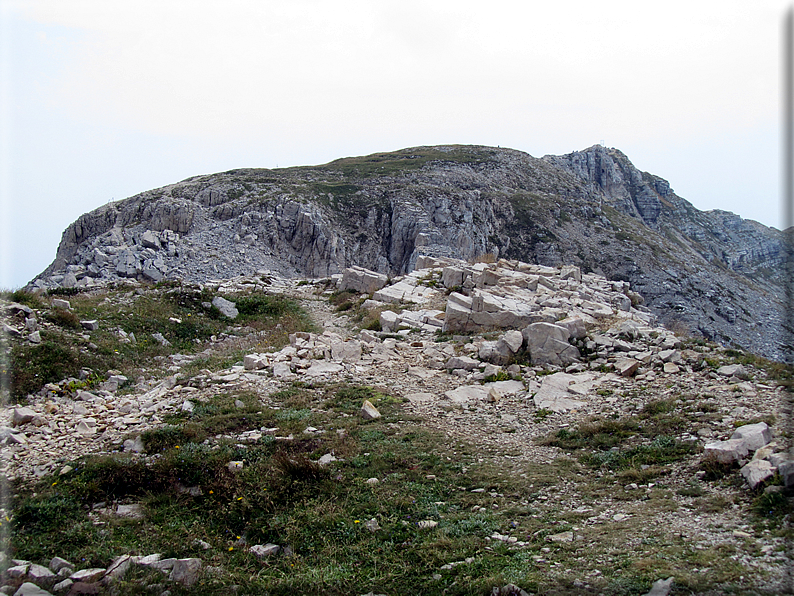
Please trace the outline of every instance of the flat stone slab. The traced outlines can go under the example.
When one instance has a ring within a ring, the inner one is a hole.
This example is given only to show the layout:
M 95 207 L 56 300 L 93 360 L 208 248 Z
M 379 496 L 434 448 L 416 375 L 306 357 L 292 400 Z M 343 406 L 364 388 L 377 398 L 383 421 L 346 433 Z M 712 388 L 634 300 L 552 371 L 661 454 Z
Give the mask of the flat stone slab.
M 445 392 L 445 396 L 452 402 L 461 404 L 470 402 L 471 401 L 479 401 L 487 399 L 489 390 L 483 386 L 479 385 L 465 385 L 449 391 Z
M 87 582 L 92 582 L 98 580 L 105 574 L 106 570 L 105 568 L 90 568 L 88 569 L 83 569 L 75 572 L 69 576 L 69 579 L 76 582 L 80 581 Z
M 434 401 L 437 397 L 431 393 L 421 393 L 412 393 L 405 396 L 409 401 L 411 403 L 426 403 Z
M 538 409 L 546 409 L 555 412 L 562 412 L 580 408 L 585 405 L 585 402 L 572 398 L 585 395 L 600 383 L 603 377 L 595 373 L 586 372 L 577 374 L 557 373 L 548 376 L 543 379 L 541 386 L 533 398 L 535 405 Z
M 490 390 L 491 388 L 495 389 L 503 396 L 514 395 L 526 390 L 525 386 L 521 381 L 511 380 L 507 380 L 505 381 L 498 381 L 484 384 L 483 387 Z
M 340 373 L 344 368 L 341 364 L 334 363 L 326 361 L 318 360 L 312 362 L 311 366 L 307 369 L 304 374 L 311 377 L 332 374 Z

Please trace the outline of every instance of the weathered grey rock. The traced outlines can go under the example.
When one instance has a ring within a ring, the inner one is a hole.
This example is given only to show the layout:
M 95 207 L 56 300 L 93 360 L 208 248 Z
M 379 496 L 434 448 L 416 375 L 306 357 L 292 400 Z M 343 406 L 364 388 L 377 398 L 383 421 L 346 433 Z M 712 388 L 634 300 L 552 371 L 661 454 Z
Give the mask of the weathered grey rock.
M 141 245 L 146 248 L 159 249 L 161 248 L 161 244 L 159 239 L 152 230 L 147 230 L 142 234 L 141 239 Z
M 747 371 L 742 364 L 734 364 L 730 365 L 721 366 L 716 370 L 717 374 L 727 377 L 734 377 L 745 380 L 749 379 L 749 375 Z
M 678 365 L 672 362 L 665 362 L 663 366 L 663 371 L 666 373 L 670 374 L 674 374 L 680 372 L 680 369 Z
M 75 428 L 76 432 L 81 435 L 85 436 L 89 436 L 97 434 L 96 420 L 92 418 L 84 418 L 78 422 Z
M 258 558 L 265 558 L 273 555 L 278 554 L 281 549 L 280 545 L 269 543 L 265 545 L 254 545 L 248 549 L 253 554 Z
M 500 340 L 504 342 L 508 346 L 510 350 L 514 353 L 518 352 L 521 348 L 523 344 L 524 340 L 523 334 L 519 331 L 515 330 L 509 330 L 504 334 Z
M 748 453 L 748 449 L 747 445 L 743 439 L 732 439 L 725 441 L 718 441 L 707 443 L 704 447 L 704 455 L 713 458 L 717 461 L 723 463 L 730 463 L 745 457 Z
M 452 288 L 458 286 L 462 286 L 465 277 L 464 270 L 459 267 L 450 266 L 444 268 L 442 271 L 442 283 L 446 289 Z
M 340 364 L 334 363 L 322 360 L 315 360 L 305 372 L 305 376 L 313 377 L 331 375 L 341 372 L 344 367 Z
M 244 356 L 243 363 L 246 370 L 260 370 L 266 368 L 268 363 L 268 359 L 259 354 L 250 354 Z
M 3 333 L 9 336 L 19 337 L 22 335 L 20 331 L 14 327 L 10 326 L 4 322 L 0 322 L 0 333 Z
M 22 432 L 16 433 L 10 433 L 4 438 L 8 444 L 16 444 L 23 445 L 28 443 L 26 434 Z
M 369 400 L 364 400 L 362 407 L 360 411 L 361 416 L 366 420 L 371 420 L 376 419 L 381 417 L 380 413 Z
M 387 310 L 382 312 L 379 318 L 381 325 L 383 331 L 394 331 L 399 320 L 399 316 L 392 311 Z
M 141 557 L 134 560 L 137 565 L 144 567 L 151 567 L 151 565 L 161 560 L 163 556 L 159 553 L 153 553 L 153 554 Z
M 429 287 L 417 285 L 417 278 L 406 278 L 392 285 L 384 287 L 373 294 L 373 299 L 387 303 L 411 303 L 420 304 L 428 301 L 439 294 L 438 292 Z
M 17 407 L 13 409 L 12 420 L 12 424 L 15 426 L 19 426 L 31 422 L 37 415 L 37 413 L 31 409 L 26 407 Z
M 166 559 L 161 559 L 151 564 L 151 568 L 160 570 L 161 571 L 168 571 L 172 569 L 177 560 L 178 559 L 172 558 L 168 558 Z
M 445 368 L 449 370 L 457 369 L 472 370 L 478 369 L 482 362 L 466 356 L 456 356 L 449 359 L 445 364 Z
M 118 505 L 116 511 L 116 515 L 121 517 L 125 517 L 135 519 L 142 519 L 144 516 L 144 512 L 140 504 L 134 503 L 136 504 L 126 504 Z
M 36 344 L 40 344 L 42 341 L 41 335 L 39 330 L 36 330 L 28 335 L 27 339 L 32 343 Z
M 287 363 L 283 362 L 278 362 L 273 364 L 273 373 L 274 377 L 285 380 L 293 380 L 298 377 L 291 371 L 290 367 Z
M 772 438 L 771 430 L 765 422 L 746 425 L 737 428 L 731 437 L 734 440 L 742 440 L 748 451 L 754 451 L 762 447 L 770 442 Z
M 572 531 L 566 531 L 559 533 L 553 534 L 546 536 L 546 541 L 551 542 L 565 543 L 566 542 L 574 542 L 574 535 Z
M 124 575 L 132 565 L 133 561 L 133 557 L 128 554 L 124 554 L 113 560 L 113 561 L 107 569 L 105 576 L 114 579 L 118 579 L 124 576 Z
M 41 588 L 35 584 L 31 582 L 23 582 L 14 594 L 14 596 L 52 596 L 51 593 Z
M 218 309 L 223 315 L 231 319 L 235 319 L 239 314 L 234 302 L 228 300 L 220 296 L 216 296 L 212 301 L 212 305 Z
M 526 391 L 524 385 L 521 381 L 511 380 L 506 380 L 504 381 L 499 381 L 487 383 L 482 386 L 489 390 L 492 388 L 496 389 L 501 395 L 506 396 L 515 395 L 524 391 Z
M 620 375 L 625 377 L 629 377 L 635 374 L 640 365 L 639 361 L 632 358 L 618 358 L 615 362 L 615 372 Z
M 514 584 L 506 584 L 501 587 L 495 586 L 492 588 L 490 596 L 530 596 L 530 594 L 518 586 Z
M 567 279 L 571 279 L 577 282 L 581 282 L 582 278 L 580 268 L 576 266 L 571 265 L 567 265 L 562 267 L 560 271 L 560 278 L 564 280 Z
M 99 324 L 97 320 L 81 320 L 80 323 L 83 329 L 90 331 L 95 331 L 99 329 Z
M 11 566 L 5 571 L 6 575 L 11 578 L 19 578 L 23 577 L 27 574 L 30 564 L 31 563 L 24 563 Z
M 372 294 L 385 286 L 388 280 L 388 276 L 362 267 L 355 266 L 345 269 L 339 288 L 339 290 L 352 290 L 364 294 Z
M 174 564 L 170 574 L 169 579 L 188 587 L 194 585 L 198 580 L 201 567 L 201 560 L 197 558 L 187 558 L 185 559 L 178 559 Z
M 9 302 L 5 307 L 7 310 L 17 314 L 22 313 L 27 317 L 33 314 L 33 310 L 26 305 L 21 304 L 14 302 Z
M 66 592 L 67 589 L 68 591 L 75 582 L 67 578 L 57 583 L 53 587 L 53 591 L 56 593 Z
M 145 452 L 145 448 L 143 442 L 142 437 L 139 435 L 132 439 L 126 439 L 123 444 L 124 451 L 127 452 L 141 453 Z
M 157 341 L 163 346 L 166 347 L 171 345 L 171 344 L 161 333 L 157 332 L 152 334 L 152 337 Z
M 788 460 L 778 465 L 777 471 L 781 478 L 783 482 L 784 486 L 790 489 L 794 488 L 794 460 Z
M 774 475 L 776 470 L 774 466 L 768 461 L 760 459 L 754 459 L 741 468 L 741 473 L 747 482 L 751 489 L 754 489 Z
M 506 365 L 510 360 L 514 353 L 510 348 L 508 344 L 502 340 L 496 341 L 486 341 L 481 344 L 478 353 L 480 360 L 499 365 Z M 448 360 L 447 368 L 465 368 L 463 367 L 450 367 Z M 459 358 L 453 358 L 449 361 L 459 360 Z
M 49 569 L 55 573 L 61 572 L 59 571 L 65 568 L 74 569 L 74 564 L 58 556 L 52 558 L 49 564 Z
M 64 299 L 54 298 L 51 304 L 53 308 L 58 308 L 66 310 L 71 310 L 71 306 L 69 301 Z
M 587 336 L 587 330 L 584 322 L 579 316 L 571 316 L 556 322 L 555 324 L 568 330 L 569 334 L 569 338 L 581 339 Z
M 668 596 L 671 590 L 674 581 L 674 577 L 670 577 L 665 580 L 660 579 L 653 583 L 651 590 L 644 596 Z
M 667 349 L 659 352 L 658 356 L 662 362 L 671 362 L 676 363 L 681 361 L 681 354 L 679 350 L 673 349 Z
M 541 322 L 530 324 L 522 332 L 527 344 L 533 364 L 550 364 L 562 366 L 569 364 L 579 359 L 580 355 L 578 349 L 568 343 L 569 333 L 567 329 L 554 324 Z
M 359 362 L 361 358 L 362 352 L 361 342 L 357 340 L 350 340 L 346 341 L 335 342 L 331 344 L 331 358 L 336 362 L 341 362 L 351 364 Z
M 103 577 L 106 571 L 106 568 L 90 568 L 76 571 L 69 576 L 69 579 L 75 582 L 91 582 L 96 581 Z
M 564 373 L 556 373 L 543 378 L 541 386 L 535 394 L 533 400 L 537 409 L 549 410 L 555 412 L 563 412 L 580 408 L 585 405 L 585 402 L 572 398 L 579 395 L 572 394 L 569 389 L 572 380 L 575 380 L 575 376 Z
M 318 463 L 323 466 L 326 466 L 339 460 L 331 453 L 327 453 L 320 457 Z M 311 427 L 306 429 L 307 430 L 303 432 L 316 432 L 317 429 Z
M 128 382 L 128 378 L 123 375 L 111 375 L 102 385 L 102 389 L 106 391 L 115 392 L 121 387 Z
M 30 580 L 39 585 L 43 583 L 49 583 L 53 581 L 58 577 L 56 573 L 52 572 L 51 570 L 44 566 L 36 564 L 31 564 L 28 570 L 27 575 Z
M 487 399 L 488 393 L 488 389 L 480 385 L 466 385 L 445 392 L 445 397 L 454 403 L 464 404 L 473 401 L 483 401 Z

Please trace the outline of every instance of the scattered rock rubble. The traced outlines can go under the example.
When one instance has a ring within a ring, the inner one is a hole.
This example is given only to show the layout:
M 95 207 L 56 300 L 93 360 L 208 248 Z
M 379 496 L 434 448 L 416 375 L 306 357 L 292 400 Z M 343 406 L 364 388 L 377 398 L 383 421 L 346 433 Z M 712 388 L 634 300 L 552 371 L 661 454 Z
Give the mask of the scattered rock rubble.
M 144 556 L 121 555 L 112 561 L 107 568 L 89 568 L 77 569 L 76 565 L 59 557 L 53 557 L 47 567 L 27 561 L 15 559 L 5 573 L 6 578 L 21 584 L 15 592 L 3 592 L 17 596 L 42 596 L 56 594 L 98 594 L 100 587 L 108 586 L 120 578 L 133 566 L 159 570 L 169 580 L 190 588 L 198 581 L 202 568 L 201 558 L 165 559 L 158 553 Z
M 709 400 L 720 414 L 693 428 L 680 429 L 677 439 L 701 443 L 706 456 L 725 463 L 738 462 L 750 489 L 761 488 L 776 472 L 788 487 L 794 487 L 794 457 L 777 429 L 762 422 L 735 427 L 737 423 L 776 414 L 782 407 L 782 388 L 766 382 L 763 373 L 751 366 L 727 365 L 714 369 L 705 359 L 722 351 L 705 345 L 686 347 L 672 332 L 657 326 L 624 282 L 612 282 L 569 266 L 555 269 L 514 262 L 469 265 L 449 260 L 423 259 L 423 267 L 389 285 L 378 274 L 355 267 L 331 279 L 342 287 L 373 295 L 363 306 L 380 311 L 381 331 L 364 330 L 349 336 L 346 315 L 335 315 L 314 295 L 315 285 L 280 279 L 274 285 L 305 302 L 326 329 L 321 333 L 294 333 L 286 347 L 276 351 L 253 352 L 231 368 L 182 379 L 178 369 L 193 357 L 171 358 L 173 374 L 154 385 L 120 393 L 126 379 L 118 376 L 98 390 L 69 392 L 66 384 L 50 385 L 23 405 L 4 407 L 0 416 L 3 473 L 11 480 L 70 473 L 69 461 L 88 453 L 119 450 L 142 453 L 141 432 L 162 424 L 164 414 L 190 409 L 215 394 L 239 388 L 256 391 L 263 405 L 272 405 L 270 396 L 289 382 L 300 380 L 356 382 L 386 388 L 391 394 L 404 397 L 408 408 L 455 439 L 475 444 L 484 457 L 503 457 L 507 471 L 520 461 L 551 462 L 560 450 L 536 444 L 536 439 L 597 413 L 617 412 L 627 416 L 651 400 L 687 393 Z M 124 555 L 102 570 L 80 570 L 56 557 L 47 569 L 26 561 L 15 561 L 6 576 L 59 592 L 65 590 L 67 582 L 107 582 L 134 564 L 160 568 L 170 579 L 190 586 L 201 569 L 200 559 L 170 560 Z M 671 515 L 665 521 L 717 541 L 715 530 Z M 606 509 L 585 523 L 616 523 L 632 516 L 614 507 Z M 271 433 L 280 441 L 279 428 L 264 428 L 229 437 L 244 445 Z M 258 284 L 246 277 L 217 283 L 226 292 Z M 129 504 L 114 504 L 105 513 L 134 516 L 138 512 Z M 260 559 L 277 553 L 278 545 L 258 545 L 250 549 Z M 363 402 L 361 416 L 374 419 L 380 415 L 370 402 Z M 30 315 L 17 305 L 6 305 L 6 310 L 27 315 L 14 319 L 27 321 Z M 549 535 L 550 541 L 567 541 L 568 535 Z M 337 459 L 332 456 L 322 463 L 329 466 Z

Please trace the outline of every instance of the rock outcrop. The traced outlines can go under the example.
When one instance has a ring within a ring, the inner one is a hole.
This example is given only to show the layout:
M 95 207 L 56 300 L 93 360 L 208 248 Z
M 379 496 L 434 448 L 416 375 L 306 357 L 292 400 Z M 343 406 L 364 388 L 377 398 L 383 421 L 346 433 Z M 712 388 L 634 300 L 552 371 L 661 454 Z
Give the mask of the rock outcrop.
M 701 212 L 673 192 L 668 181 L 636 169 L 621 151 L 597 146 L 567 155 L 536 158 L 518 151 L 485 147 L 443 146 L 418 148 L 335 161 L 325 165 L 274 170 L 244 169 L 193 178 L 107 205 L 82 216 L 65 230 L 55 260 L 30 287 L 87 287 L 108 279 L 130 278 L 152 282 L 177 278 L 197 282 L 267 270 L 291 276 L 325 277 L 357 265 L 388 277 L 412 272 L 423 257 L 473 259 L 487 254 L 546 266 L 575 265 L 583 274 L 596 273 L 612 280 L 628 282 L 664 324 L 690 330 L 723 344 L 734 343 L 776 360 L 786 357 L 782 303 L 783 233 L 724 211 Z M 443 281 L 446 288 L 464 284 L 459 272 L 451 269 Z M 397 287 L 390 298 L 383 293 L 379 300 L 400 300 L 412 288 Z

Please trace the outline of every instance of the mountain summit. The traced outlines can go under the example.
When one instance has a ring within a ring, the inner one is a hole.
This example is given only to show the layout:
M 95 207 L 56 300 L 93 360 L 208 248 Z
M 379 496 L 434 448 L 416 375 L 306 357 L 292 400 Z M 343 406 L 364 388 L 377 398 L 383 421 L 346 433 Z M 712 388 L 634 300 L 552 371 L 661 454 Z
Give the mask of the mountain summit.
M 125 277 L 156 282 L 166 278 L 199 282 L 268 270 L 291 276 L 326 277 L 354 264 L 394 276 L 412 271 L 419 255 L 473 259 L 487 255 L 550 266 L 571 265 L 628 283 L 646 299 L 646 305 L 669 327 L 693 332 L 723 343 L 735 344 L 776 360 L 788 357 L 779 337 L 783 322 L 783 233 L 725 211 L 702 212 L 674 193 L 667 180 L 637 169 L 621 151 L 598 145 L 565 155 L 535 158 L 523 152 L 501 148 L 453 145 L 415 148 L 337 160 L 324 165 L 274 169 L 243 169 L 195 177 L 103 206 L 80 217 L 65 230 L 54 262 L 29 285 L 33 287 L 85 287 Z

